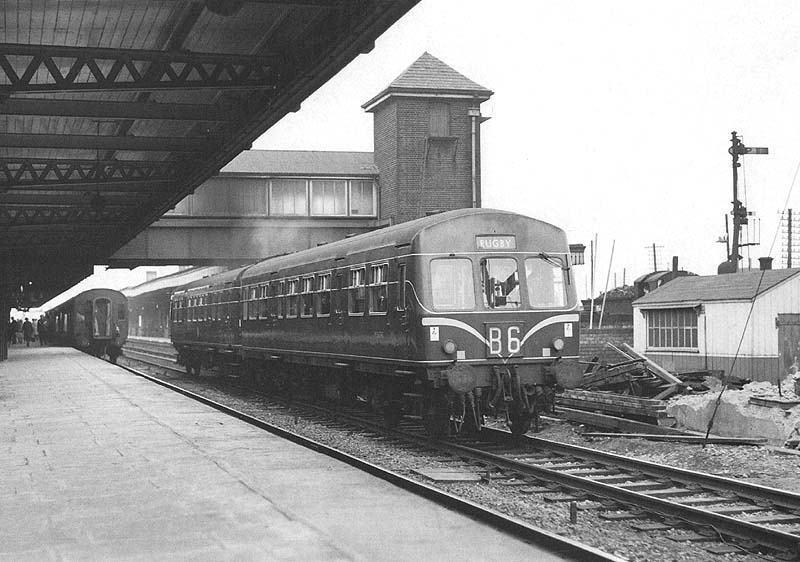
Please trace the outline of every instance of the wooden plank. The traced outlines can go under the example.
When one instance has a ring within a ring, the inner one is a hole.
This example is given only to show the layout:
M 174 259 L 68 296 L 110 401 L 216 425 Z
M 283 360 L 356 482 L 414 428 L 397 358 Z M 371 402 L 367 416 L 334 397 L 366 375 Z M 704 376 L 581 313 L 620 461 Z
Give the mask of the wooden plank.
M 648 358 L 638 353 L 630 346 L 626 342 L 621 344 L 629 356 L 643 359 L 651 371 L 658 376 L 671 383 L 680 385 L 683 384 L 681 380 Z
M 592 402 L 567 398 L 556 398 L 556 404 L 574 408 L 592 411 L 599 411 L 608 414 L 618 414 L 633 415 L 655 419 L 668 417 L 666 410 L 657 410 L 633 407 L 624 405 L 612 404 L 597 402 Z
M 670 396 L 678 391 L 680 387 L 678 385 L 672 384 L 667 387 L 659 393 L 652 398 L 658 400 L 663 400 Z
M 632 406 L 652 408 L 665 408 L 666 404 L 664 401 L 633 396 L 629 396 L 608 392 L 603 392 L 565 389 L 560 395 L 569 398 L 617 404 L 623 404 Z
M 779 397 L 751 396 L 749 399 L 749 403 L 755 405 L 766 407 L 783 408 L 781 409 L 787 410 L 792 408 L 800 403 L 800 401 L 794 400 L 790 400 L 785 398 Z
M 763 438 L 744 438 L 722 437 L 709 437 L 707 440 L 704 436 L 698 435 L 671 435 L 648 433 L 616 433 L 594 432 L 587 432 L 582 435 L 586 437 L 615 437 L 638 438 L 660 441 L 705 444 L 753 445 L 761 445 L 767 443 L 767 439 Z
M 597 413 L 589 412 L 558 405 L 556 409 L 556 414 L 561 416 L 570 421 L 586 424 L 591 426 L 617 430 L 630 433 L 645 432 L 652 434 L 677 435 L 698 435 L 693 433 L 670 427 L 660 426 L 643 422 Z
M 607 341 L 605 345 L 619 354 L 624 357 L 627 357 L 632 360 L 635 358 L 628 353 L 619 348 L 613 344 Z

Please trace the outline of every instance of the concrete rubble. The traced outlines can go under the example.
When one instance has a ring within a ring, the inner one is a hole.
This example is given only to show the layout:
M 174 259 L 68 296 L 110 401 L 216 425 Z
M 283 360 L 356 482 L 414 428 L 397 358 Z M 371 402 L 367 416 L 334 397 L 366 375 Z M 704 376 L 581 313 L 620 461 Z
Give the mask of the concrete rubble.
M 715 416 L 714 410 L 722 388 L 720 381 L 710 377 L 705 382 L 712 389 L 702 394 L 689 394 L 678 396 L 668 400 L 667 411 L 670 416 L 675 418 L 678 427 L 703 433 L 707 431 L 709 420 L 714 416 L 711 434 L 727 437 L 766 438 L 771 446 L 782 446 L 789 441 L 800 441 L 800 404 L 791 407 L 757 405 L 750 402 L 751 397 L 766 398 L 772 401 L 800 401 L 795 391 L 795 382 L 797 375 L 788 374 L 781 382 L 780 393 L 777 384 L 766 382 L 756 382 L 745 384 L 741 390 L 726 389 L 723 393 Z

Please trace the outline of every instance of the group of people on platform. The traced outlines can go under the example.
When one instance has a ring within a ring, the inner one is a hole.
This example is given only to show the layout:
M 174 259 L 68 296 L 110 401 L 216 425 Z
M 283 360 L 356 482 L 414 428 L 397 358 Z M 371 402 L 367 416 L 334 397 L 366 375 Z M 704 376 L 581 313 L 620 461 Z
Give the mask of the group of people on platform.
M 49 326 L 46 318 L 43 314 L 34 324 L 28 317 L 24 318 L 24 321 L 11 318 L 8 325 L 8 339 L 10 345 L 25 343 L 29 347 L 32 342 L 38 341 L 40 346 L 46 345 L 49 340 Z

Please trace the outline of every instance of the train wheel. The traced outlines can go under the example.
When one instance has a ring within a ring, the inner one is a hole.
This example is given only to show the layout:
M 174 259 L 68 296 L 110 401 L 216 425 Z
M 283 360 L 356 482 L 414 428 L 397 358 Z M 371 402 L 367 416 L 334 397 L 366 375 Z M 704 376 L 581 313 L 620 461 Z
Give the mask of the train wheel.
M 437 439 L 449 436 L 450 430 L 450 404 L 445 389 L 429 389 L 426 394 L 423 415 L 423 421 L 427 432 L 430 437 Z

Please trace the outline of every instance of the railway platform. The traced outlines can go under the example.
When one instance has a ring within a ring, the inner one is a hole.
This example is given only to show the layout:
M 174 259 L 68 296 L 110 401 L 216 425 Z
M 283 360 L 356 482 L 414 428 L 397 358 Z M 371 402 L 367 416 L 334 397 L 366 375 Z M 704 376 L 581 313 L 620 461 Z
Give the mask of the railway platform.
M 279 438 L 83 353 L 65 347 L 11 347 L 8 360 L 0 365 L 0 472 L 0 562 L 83 561 L 379 561 L 564 560 L 560 557 L 403 490 L 338 461 Z

